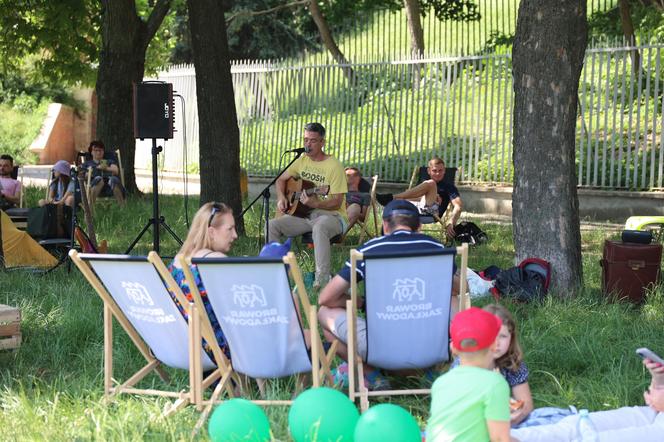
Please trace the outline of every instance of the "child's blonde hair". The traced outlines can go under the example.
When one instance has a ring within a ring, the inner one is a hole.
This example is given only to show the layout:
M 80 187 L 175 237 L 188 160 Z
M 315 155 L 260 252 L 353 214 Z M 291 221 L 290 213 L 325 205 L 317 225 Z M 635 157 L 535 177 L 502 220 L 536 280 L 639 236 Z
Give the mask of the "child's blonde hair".
M 181 254 L 185 256 L 192 256 L 196 251 L 204 249 L 211 249 L 211 241 L 208 232 L 208 227 L 219 227 L 222 223 L 220 215 L 228 213 L 232 213 L 232 209 L 224 203 L 209 202 L 203 205 L 197 212 L 194 217 L 188 234 L 179 252 Z M 215 211 L 214 216 L 211 220 L 213 209 Z
M 506 353 L 495 361 L 496 366 L 499 368 L 505 368 L 511 371 L 517 371 L 523 359 L 523 353 L 519 343 L 516 327 L 516 324 L 512 315 L 507 308 L 498 304 L 489 304 L 483 309 L 499 317 L 504 325 L 506 326 L 511 336 L 509 347 Z

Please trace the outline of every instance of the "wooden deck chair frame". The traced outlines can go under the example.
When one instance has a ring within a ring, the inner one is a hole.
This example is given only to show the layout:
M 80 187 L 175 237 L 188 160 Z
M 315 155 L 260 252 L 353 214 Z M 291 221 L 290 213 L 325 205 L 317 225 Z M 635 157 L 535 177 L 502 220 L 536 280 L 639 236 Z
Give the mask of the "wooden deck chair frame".
M 311 340 L 312 381 L 314 388 L 326 383 L 333 385 L 333 378 L 331 372 L 331 365 L 336 353 L 337 342 L 333 344 L 326 353 L 318 329 L 317 307 L 310 303 L 302 275 L 293 252 L 289 252 L 283 259 L 284 264 L 289 266 L 291 275 L 294 281 L 300 305 L 300 312 L 302 312 L 302 321 L 305 317 L 311 333 Z M 207 406 L 203 416 L 207 415 L 214 404 L 219 402 L 218 398 L 225 385 L 220 381 L 209 400 L 201 400 L 201 405 Z M 188 281 L 194 281 L 194 276 L 191 271 L 192 257 L 177 257 Z M 203 301 L 195 284 L 191 284 L 190 288 L 194 303 L 200 311 L 204 312 Z M 252 402 L 263 405 L 290 405 L 293 400 L 253 400 Z M 223 263 L 226 258 L 200 258 L 207 261 Z M 206 315 L 200 322 L 209 324 L 209 320 Z M 215 295 L 208 292 L 207 297 Z
M 125 189 L 125 180 L 120 150 L 119 148 L 114 151 L 118 161 L 118 175 L 122 185 Z M 86 190 L 88 201 L 91 202 L 92 193 L 92 189 L 91 184 L 93 171 L 92 168 L 89 168 L 86 175 Z M 95 200 L 95 204 L 91 204 L 91 210 L 94 211 L 94 207 L 98 201 L 104 201 L 111 200 L 112 197 L 101 196 Z
M 450 207 L 453 204 L 450 202 L 446 208 L 444 213 L 442 217 L 437 214 L 431 214 L 434 221 L 440 225 L 443 237 L 444 239 L 446 236 L 446 227 L 449 222 L 451 216 Z M 420 174 L 420 169 L 424 166 L 415 166 L 409 182 L 408 190 L 412 188 L 418 183 L 418 177 Z M 456 183 L 459 176 L 462 172 L 462 167 L 456 168 L 455 178 L 454 182 Z M 424 203 L 424 197 L 423 196 L 420 203 L 423 207 Z M 446 167 L 446 170 L 451 168 Z
M 359 400 L 362 413 L 369 408 L 369 398 L 379 396 L 412 395 L 430 394 L 431 389 L 413 389 L 399 390 L 369 391 L 363 382 L 357 382 L 364 378 L 363 361 L 357 350 L 357 329 L 356 325 L 357 315 L 358 284 L 357 279 L 357 263 L 365 258 L 363 254 L 355 249 L 350 251 L 351 269 L 351 298 L 346 301 L 346 309 L 348 329 L 348 347 L 349 383 L 348 394 L 351 401 Z M 467 288 L 467 274 L 468 244 L 464 243 L 461 247 L 456 247 L 457 256 L 461 256 L 461 265 L 459 271 L 460 279 L 459 302 L 459 311 L 470 307 L 470 298 Z
M 166 287 L 172 291 L 188 316 L 189 369 L 189 391 L 177 391 L 135 388 L 135 385 L 153 371 L 166 383 L 170 378 L 162 367 L 163 365 L 153 354 L 151 350 L 120 308 L 85 258 L 135 260 L 144 258 L 121 255 L 92 255 L 80 254 L 75 250 L 71 250 L 69 256 L 104 302 L 104 394 L 107 399 L 121 393 L 166 397 L 175 399 L 174 403 L 164 409 L 164 415 L 169 415 L 189 404 L 194 404 L 201 410 L 202 391 L 219 378 L 220 384 L 227 385 L 227 380 L 233 375 L 230 363 L 219 347 L 208 321 L 207 326 L 199 319 L 207 316 L 204 309 L 201 313 L 195 304 L 188 301 L 160 258 L 155 252 L 150 252 L 146 259 L 153 265 L 165 284 L 163 296 L 167 296 Z M 114 317 L 148 363 L 122 383 L 114 387 L 113 370 L 113 321 Z M 202 349 L 202 337 L 209 343 L 217 366 L 207 377 L 203 378 L 200 354 Z M 227 390 L 229 395 L 234 394 L 230 386 Z
M 24 197 L 25 193 L 24 186 L 24 168 L 21 166 L 16 166 L 18 167 L 17 172 L 17 179 L 19 180 L 20 184 L 20 191 L 19 208 L 24 208 Z

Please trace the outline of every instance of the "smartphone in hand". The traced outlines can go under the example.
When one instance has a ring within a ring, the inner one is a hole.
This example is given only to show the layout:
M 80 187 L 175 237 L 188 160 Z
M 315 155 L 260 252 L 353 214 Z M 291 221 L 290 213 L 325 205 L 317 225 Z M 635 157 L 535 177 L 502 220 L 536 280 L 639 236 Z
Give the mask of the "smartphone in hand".
M 653 362 L 659 363 L 660 365 L 664 365 L 664 359 L 663 359 L 658 355 L 649 349 L 647 348 L 640 348 L 636 350 L 636 352 L 641 358 L 650 360 Z

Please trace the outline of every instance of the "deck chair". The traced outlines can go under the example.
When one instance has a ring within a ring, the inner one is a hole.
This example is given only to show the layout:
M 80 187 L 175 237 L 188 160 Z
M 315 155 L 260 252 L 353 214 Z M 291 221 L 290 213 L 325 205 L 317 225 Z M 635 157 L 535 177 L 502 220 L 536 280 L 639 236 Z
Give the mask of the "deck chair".
M 29 209 L 25 208 L 24 203 L 25 194 L 24 183 L 24 171 L 23 167 L 17 165 L 12 169 L 11 177 L 19 181 L 21 185 L 20 190 L 20 198 L 18 207 L 8 209 L 6 212 L 9 216 L 16 227 L 21 230 L 26 230 L 27 226 L 27 218 Z
M 438 223 L 441 227 L 444 239 L 446 235 L 445 230 L 448 223 L 449 222 L 451 201 L 444 209 L 444 212 L 438 214 L 426 215 L 420 215 L 420 221 L 423 225 Z M 416 166 L 414 169 L 410 180 L 408 189 L 410 189 L 416 185 L 430 179 L 427 166 Z M 457 174 L 460 174 L 461 168 L 450 167 L 446 167 L 443 182 L 455 185 L 456 182 Z M 413 202 L 420 208 L 424 207 L 425 199 L 423 196 L 419 202 Z
M 175 398 L 174 402 L 165 408 L 164 414 L 169 415 L 188 404 L 200 406 L 203 389 L 219 378 L 225 386 L 232 373 L 229 362 L 220 349 L 208 321 L 207 328 L 199 319 L 207 316 L 205 310 L 199 311 L 197 306 L 189 303 L 157 254 L 153 251 L 146 257 L 120 255 L 80 254 L 73 250 L 68 254 L 104 302 L 104 393 L 107 398 L 124 393 Z M 113 317 L 117 320 L 148 363 L 119 385 L 114 386 L 113 369 Z M 189 385 L 185 391 L 162 390 L 154 388 L 137 388 L 136 384 L 154 371 L 165 383 L 169 378 L 162 366 L 189 370 Z M 185 320 L 168 292 L 167 286 L 187 313 L 189 320 Z M 207 342 L 215 361 L 202 349 L 201 336 Z M 203 371 L 212 372 L 204 379 Z
M 24 185 L 23 174 L 24 170 L 22 166 L 15 165 L 10 175 L 14 179 L 20 181 L 21 186 L 20 187 L 20 193 L 19 208 L 24 208 Z
M 336 344 L 325 353 L 319 333 L 316 307 L 311 305 L 294 255 L 291 251 L 283 259 L 258 257 L 232 258 L 209 258 L 179 259 L 187 279 L 193 280 L 189 264 L 196 265 L 207 292 L 208 299 L 226 337 L 232 357 L 232 368 L 237 373 L 258 379 L 277 378 L 302 373 L 311 373 L 313 386 L 317 387 L 327 380 L 332 383 L 330 366 L 336 350 Z M 311 357 L 308 353 L 298 311 L 307 322 L 311 336 Z M 255 402 L 267 405 L 280 405 L 291 404 L 291 400 L 259 400 Z M 203 305 L 198 290 L 193 285 L 191 289 L 195 304 Z M 292 294 L 288 272 L 292 275 L 297 293 L 297 303 Z M 210 407 L 216 402 L 219 391 L 215 390 L 210 400 L 202 402 Z M 217 388 L 224 388 L 220 383 Z
M 117 161 L 119 176 L 123 189 L 126 189 L 124 174 L 121 157 L 120 149 L 116 149 L 115 151 L 109 151 L 105 152 L 104 157 L 105 160 L 112 160 Z M 86 189 L 88 201 L 92 201 L 92 190 L 91 183 L 93 176 L 93 172 L 92 168 L 89 168 L 86 175 Z M 96 199 L 95 204 L 91 206 L 91 210 L 94 211 L 94 205 L 99 201 L 115 201 L 112 194 L 110 195 L 105 195 L 103 193 Z M 92 158 L 91 153 L 86 155 L 84 153 L 84 160 L 86 161 Z
M 364 378 L 362 360 L 357 351 L 357 334 L 356 325 L 358 288 L 356 268 L 359 260 L 364 260 L 365 299 L 367 328 L 367 364 L 388 370 L 424 369 L 449 360 L 449 330 L 454 260 L 456 253 L 461 256 L 460 277 L 461 281 L 459 305 L 461 310 L 470 305 L 466 287 L 466 277 L 468 246 L 464 243 L 461 247 L 411 253 L 362 253 L 351 249 L 351 299 L 347 301 L 347 323 L 349 327 L 348 349 L 349 379 L 349 398 L 353 401 L 359 397 L 362 412 L 369 408 L 369 397 L 399 395 L 430 394 L 430 389 L 393 390 L 369 392 L 363 382 L 357 382 Z
M 379 234 L 378 218 L 376 196 L 376 192 L 378 177 L 378 175 L 374 175 L 371 180 L 370 186 L 370 203 L 367 210 L 368 210 L 364 221 L 358 220 L 355 225 L 357 225 L 360 229 L 360 235 L 359 242 L 360 244 L 364 243 L 365 239 L 369 239 L 374 237 Z M 372 216 L 373 224 L 373 232 L 370 231 L 369 216 Z M 343 237 L 344 239 L 341 243 L 345 242 L 345 239 L 349 232 L 350 231 L 346 231 Z

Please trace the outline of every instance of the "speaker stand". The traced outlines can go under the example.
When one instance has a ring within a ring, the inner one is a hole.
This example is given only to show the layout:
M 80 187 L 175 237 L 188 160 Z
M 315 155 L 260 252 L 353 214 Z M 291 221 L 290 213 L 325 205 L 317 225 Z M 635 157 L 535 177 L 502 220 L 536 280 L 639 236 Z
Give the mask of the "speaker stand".
M 146 224 L 138 235 L 126 250 L 125 254 L 129 254 L 151 226 L 153 233 L 153 249 L 158 255 L 160 251 L 160 227 L 162 227 L 181 245 L 184 243 L 182 241 L 166 222 L 164 217 L 160 215 L 159 208 L 158 179 L 157 173 L 158 165 L 158 154 L 162 151 L 162 147 L 157 145 L 157 138 L 152 138 L 152 173 L 153 195 L 153 216 Z

